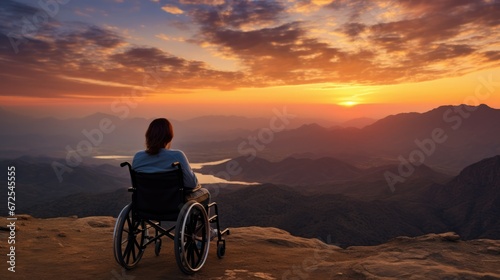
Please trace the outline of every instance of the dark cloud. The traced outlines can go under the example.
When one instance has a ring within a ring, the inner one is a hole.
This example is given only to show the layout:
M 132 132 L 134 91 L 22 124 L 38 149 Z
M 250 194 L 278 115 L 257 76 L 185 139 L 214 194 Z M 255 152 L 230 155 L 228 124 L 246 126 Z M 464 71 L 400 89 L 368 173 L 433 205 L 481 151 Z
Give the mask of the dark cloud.
M 167 66 L 171 66 L 177 68 L 181 67 L 187 62 L 182 59 L 168 54 L 156 48 L 148 47 L 150 48 L 142 47 L 134 47 L 120 53 L 112 55 L 110 58 L 114 61 L 119 63 L 124 66 L 136 68 L 144 68 L 150 66 L 152 61 L 156 62 L 159 65 Z
M 474 0 L 444 0 L 438 1 L 416 0 L 397 0 L 392 2 L 401 6 L 407 11 L 410 12 L 419 17 L 423 16 L 427 16 L 433 14 L 452 14 L 457 12 L 459 13 L 465 9 L 469 9 L 472 7 L 476 7 L 482 5 L 488 5 L 490 1 Z M 492 1 L 495 2 L 496 0 Z
M 500 59 L 500 51 L 488 51 L 484 52 L 484 54 L 485 58 L 486 57 L 488 61 L 499 61 Z
M 340 31 L 352 38 L 355 38 L 366 29 L 366 25 L 361 23 L 353 22 L 352 23 L 348 23 L 344 25 Z
M 458 57 L 466 56 L 474 52 L 476 49 L 468 45 L 456 45 L 440 44 L 435 47 L 435 49 L 425 53 L 424 56 L 419 60 L 426 61 L 430 63 L 437 61 L 441 61 Z
M 246 24 L 273 24 L 277 22 L 284 11 L 284 6 L 280 2 L 276 1 L 254 0 L 235 0 L 227 2 L 230 6 L 226 15 L 226 9 L 224 9 L 221 15 L 223 21 L 233 27 L 240 27 Z
M 0 19 L 2 23 L 0 26 L 0 31 L 5 34 L 13 33 L 21 33 L 23 23 L 22 19 L 25 18 L 29 20 L 38 12 L 40 11 L 39 9 L 17 2 L 9 0 L 3 0 L 0 9 Z
M 98 46 L 106 48 L 112 48 L 116 47 L 122 43 L 123 43 L 123 39 L 119 36 L 112 32 L 93 26 L 84 31 L 80 36 L 89 42 Z
M 350 20 L 354 21 L 359 19 L 361 15 L 368 13 L 377 5 L 377 1 L 367 0 L 335 0 L 325 6 L 328 9 L 332 9 L 335 11 L 347 11 L 349 15 Z
M 240 28 L 249 25 L 273 25 L 279 22 L 285 10 L 284 5 L 279 1 L 251 0 L 231 0 L 223 2 L 224 4 L 209 7 L 203 6 L 197 6 L 191 13 L 193 18 L 201 25 L 208 29 L 221 27 Z

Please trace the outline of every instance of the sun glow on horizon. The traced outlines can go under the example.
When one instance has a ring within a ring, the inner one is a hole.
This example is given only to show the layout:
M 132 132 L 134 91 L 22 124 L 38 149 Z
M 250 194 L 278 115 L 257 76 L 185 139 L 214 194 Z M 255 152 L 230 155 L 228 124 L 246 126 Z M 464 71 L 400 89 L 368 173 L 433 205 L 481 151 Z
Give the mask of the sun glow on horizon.
M 359 105 L 359 103 L 355 101 L 342 101 L 344 102 L 340 102 L 337 104 L 345 107 L 352 107 L 358 105 Z

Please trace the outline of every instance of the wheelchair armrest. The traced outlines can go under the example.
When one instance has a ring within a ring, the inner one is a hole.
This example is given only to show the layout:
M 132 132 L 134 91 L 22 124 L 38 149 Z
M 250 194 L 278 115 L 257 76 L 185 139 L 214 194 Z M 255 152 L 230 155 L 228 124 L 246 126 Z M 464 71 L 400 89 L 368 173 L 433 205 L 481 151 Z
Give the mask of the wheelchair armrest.
M 130 163 L 128 162 L 122 162 L 121 164 L 120 162 L 120 167 L 124 167 L 127 166 L 131 167 Z

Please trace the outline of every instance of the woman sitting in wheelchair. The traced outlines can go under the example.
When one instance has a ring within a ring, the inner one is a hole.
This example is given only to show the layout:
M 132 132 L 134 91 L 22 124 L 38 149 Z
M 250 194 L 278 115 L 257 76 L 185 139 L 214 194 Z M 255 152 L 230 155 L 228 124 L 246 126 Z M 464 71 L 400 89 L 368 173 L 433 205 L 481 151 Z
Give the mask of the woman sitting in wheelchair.
M 115 260 L 124 268 L 130 269 L 136 266 L 142 257 L 146 248 L 150 244 L 155 243 L 155 253 L 158 257 L 161 248 L 163 236 L 174 240 L 174 250 L 176 261 L 181 271 L 187 274 L 192 274 L 200 270 L 206 261 L 210 246 L 210 241 L 217 236 L 217 257 L 222 258 L 225 254 L 226 243 L 223 236 L 230 234 L 229 229 L 220 228 L 217 202 L 210 202 L 210 194 L 208 190 L 201 187 L 185 155 L 182 151 L 170 149 L 173 133 L 172 126 L 168 120 L 163 118 L 152 120 L 146 132 L 146 150 L 137 152 L 134 157 L 131 165 L 127 162 L 120 163 L 122 167 L 128 166 L 132 181 L 132 188 L 127 189 L 132 193 L 132 202 L 124 207 L 117 218 L 113 235 L 113 244 Z M 168 229 L 162 226 L 161 221 L 177 223 Z M 216 224 L 216 229 L 211 228 L 210 224 Z M 210 216 L 210 209 L 216 212 Z M 153 229 L 154 235 L 151 235 L 150 229 Z
M 190 166 L 187 158 L 181 150 L 170 149 L 172 140 L 174 135 L 171 123 L 166 118 L 158 118 L 151 122 L 145 134 L 146 140 L 146 150 L 137 152 L 133 158 L 132 167 L 136 172 L 152 173 L 169 171 L 175 168 L 171 165 L 175 162 L 180 162 L 183 173 L 184 188 L 190 190 L 186 192 L 186 200 L 193 200 L 202 204 L 207 208 L 210 201 L 210 194 L 207 189 L 202 188 Z

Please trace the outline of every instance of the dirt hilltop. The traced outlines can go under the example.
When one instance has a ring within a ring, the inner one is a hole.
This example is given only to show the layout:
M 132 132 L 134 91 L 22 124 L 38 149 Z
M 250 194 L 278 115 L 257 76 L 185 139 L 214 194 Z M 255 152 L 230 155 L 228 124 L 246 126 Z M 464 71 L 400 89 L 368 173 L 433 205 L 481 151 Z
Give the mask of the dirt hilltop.
M 333 245 L 328 245 L 328 235 L 323 240 L 295 237 L 280 229 L 255 227 L 232 228 L 227 240 L 227 253 L 224 259 L 219 260 L 216 256 L 214 242 L 206 264 L 200 272 L 193 276 L 187 276 L 181 273 L 176 264 L 173 249 L 173 241 L 165 238 L 160 256 L 155 257 L 153 246 L 148 247 L 138 267 L 128 271 L 122 269 L 114 260 L 112 248 L 112 237 L 115 218 L 109 217 L 92 217 L 82 218 L 70 217 L 47 219 L 39 219 L 21 214 L 16 222 L 17 229 L 15 249 L 16 259 L 15 274 L 8 271 L 7 255 L 11 245 L 7 244 L 9 231 L 3 224 L 0 228 L 0 250 L 2 254 L 0 279 L 114 279 L 118 280 L 149 279 L 349 279 L 500 279 L 500 240 L 482 240 L 461 241 L 459 236 L 453 233 L 431 234 L 418 237 L 398 237 L 385 244 L 374 246 L 358 246 L 342 249 Z

